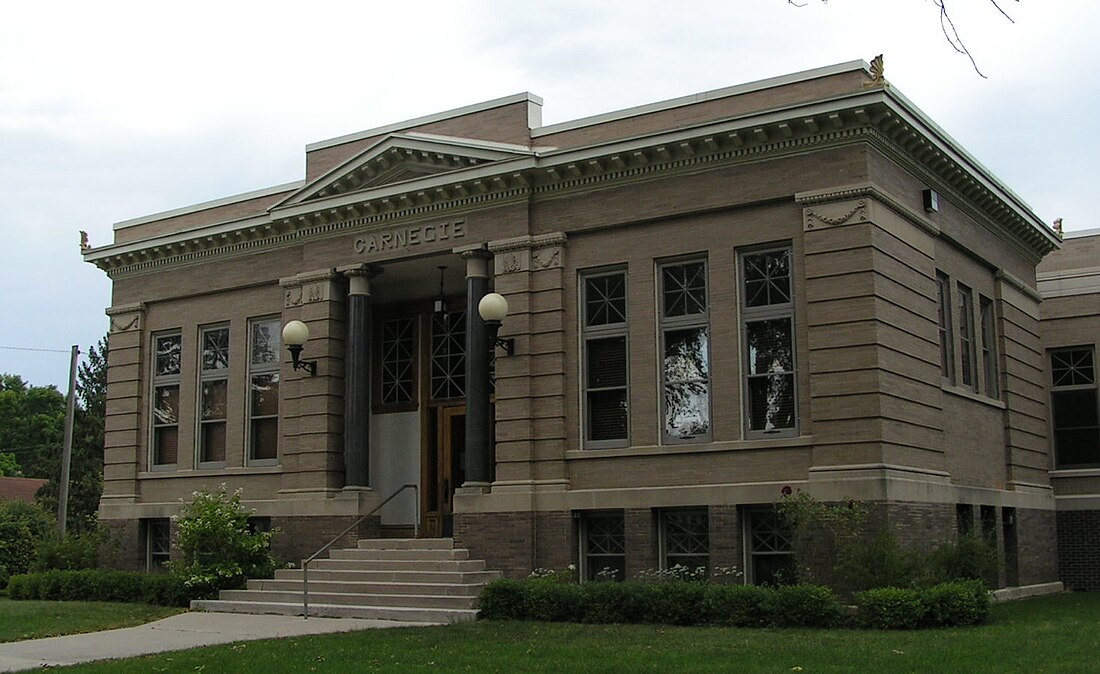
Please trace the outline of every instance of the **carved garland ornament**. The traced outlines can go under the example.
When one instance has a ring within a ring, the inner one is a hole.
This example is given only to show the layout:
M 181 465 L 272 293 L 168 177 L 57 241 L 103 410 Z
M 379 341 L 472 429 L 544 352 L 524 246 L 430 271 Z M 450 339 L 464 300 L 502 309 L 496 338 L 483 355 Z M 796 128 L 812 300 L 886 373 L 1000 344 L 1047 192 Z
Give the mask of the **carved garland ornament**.
M 828 209 L 824 203 L 813 208 L 804 208 L 804 229 L 815 229 L 817 223 L 827 226 L 838 226 L 846 224 L 852 221 L 865 221 L 867 217 L 867 203 L 866 199 L 861 199 L 849 210 L 832 215 L 828 214 Z

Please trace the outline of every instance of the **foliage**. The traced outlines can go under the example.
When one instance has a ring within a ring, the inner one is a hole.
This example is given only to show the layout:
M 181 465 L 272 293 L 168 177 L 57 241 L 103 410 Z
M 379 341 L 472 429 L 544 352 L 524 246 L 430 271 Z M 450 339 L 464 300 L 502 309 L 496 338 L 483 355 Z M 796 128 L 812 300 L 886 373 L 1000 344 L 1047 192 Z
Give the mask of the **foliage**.
M 836 564 L 837 574 L 847 588 L 856 591 L 874 588 L 893 587 L 901 587 L 911 585 L 924 574 L 924 561 L 922 557 L 902 548 L 890 531 L 881 531 L 866 541 L 862 541 L 843 552 Z
M 243 587 L 247 578 L 270 577 L 278 564 L 269 551 L 274 531 L 249 531 L 248 518 L 253 512 L 242 507 L 240 490 L 229 494 L 224 483 L 216 492 L 195 491 L 191 501 L 182 503 L 180 515 L 176 519 L 178 526 L 177 542 L 182 558 L 170 563 L 174 573 L 182 577 L 186 585 L 194 590 L 197 596 L 216 596 L 219 590 Z
M 8 453 L 0 452 L 0 477 L 22 477 L 22 472 L 20 466 L 14 454 Z
M 20 501 L 0 501 L 0 587 L 6 584 L 9 575 L 25 573 L 30 569 L 35 560 L 37 546 L 53 533 L 53 523 L 49 515 L 38 506 Z
M 0 373 L 0 451 L 14 454 L 24 475 L 34 477 L 43 477 L 47 474 L 45 464 L 50 456 L 60 456 L 65 414 L 65 397 L 53 386 L 38 387 L 29 385 L 18 375 Z
M 991 612 L 992 600 L 980 579 L 941 584 L 926 588 L 879 588 L 856 593 L 859 623 L 863 627 L 879 629 L 914 629 L 920 627 L 947 627 L 980 624 L 987 620 Z
M 76 389 L 79 403 L 75 410 L 73 443 L 70 464 L 70 473 L 67 521 L 67 531 L 80 532 L 96 529 L 98 507 L 102 489 L 107 372 L 108 342 L 105 335 L 99 343 L 90 348 L 78 368 Z M 61 462 L 59 453 L 46 458 L 42 463 L 45 470 L 41 475 L 50 479 L 39 491 L 37 499 L 48 511 L 57 512 L 60 487 Z
M 935 549 L 928 557 L 926 566 L 927 582 L 932 583 L 971 579 L 987 581 L 998 578 L 999 562 L 996 549 L 980 538 L 972 535 L 960 536 L 957 542 L 944 544 Z
M 98 566 L 100 549 L 108 543 L 106 532 L 101 530 L 70 534 L 63 539 L 51 537 L 41 542 L 37 549 L 37 557 L 31 568 L 35 571 L 92 569 Z
M 536 620 L 549 622 L 578 621 L 593 624 L 644 623 L 670 625 L 717 625 L 732 626 L 821 627 L 837 624 L 843 611 L 835 594 L 826 587 L 800 585 L 780 587 L 744 586 L 677 580 L 652 583 L 635 581 L 619 583 L 591 582 L 581 585 L 549 581 L 543 578 L 521 580 L 498 580 L 489 584 L 479 596 L 480 618 L 494 620 Z
M 681 564 L 677 564 L 667 569 L 649 569 L 639 572 L 635 578 L 639 581 L 645 583 L 661 583 L 682 581 L 687 582 L 704 582 L 708 580 L 708 573 L 705 566 L 689 567 Z
M 862 503 L 849 499 L 833 504 L 824 503 L 805 492 L 784 487 L 781 498 L 775 509 L 792 530 L 794 554 L 798 580 L 803 583 L 819 583 L 831 580 L 845 570 L 848 560 L 858 553 L 865 534 L 868 511 Z
M 11 576 L 8 591 L 13 600 L 93 601 L 147 603 L 168 606 L 186 606 L 194 596 L 182 578 L 169 574 L 148 574 L 131 572 L 86 569 L 82 570 L 54 570 Z

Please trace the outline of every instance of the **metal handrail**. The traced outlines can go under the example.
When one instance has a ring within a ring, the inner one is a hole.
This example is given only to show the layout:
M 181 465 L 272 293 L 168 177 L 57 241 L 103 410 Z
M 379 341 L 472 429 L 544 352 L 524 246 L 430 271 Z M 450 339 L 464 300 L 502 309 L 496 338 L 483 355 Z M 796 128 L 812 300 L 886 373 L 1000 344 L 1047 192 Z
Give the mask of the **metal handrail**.
M 374 514 L 396 497 L 407 489 L 412 489 L 414 493 L 415 516 L 414 523 L 414 536 L 419 538 L 420 504 L 418 494 L 418 486 L 414 484 L 405 484 L 391 494 L 370 511 L 362 516 L 309 557 L 302 560 L 303 582 L 303 618 L 308 619 L 309 615 L 308 594 L 308 565 L 320 555 L 325 552 L 339 540 L 358 526 L 367 518 Z

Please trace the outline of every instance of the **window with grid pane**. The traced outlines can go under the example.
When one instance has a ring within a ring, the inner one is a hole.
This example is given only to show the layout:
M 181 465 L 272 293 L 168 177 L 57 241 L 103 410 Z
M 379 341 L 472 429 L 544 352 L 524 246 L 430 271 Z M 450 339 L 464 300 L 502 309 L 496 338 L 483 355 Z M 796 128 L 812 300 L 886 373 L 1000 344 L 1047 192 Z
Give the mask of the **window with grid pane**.
M 982 345 L 981 349 L 984 377 L 984 393 L 988 396 L 994 398 L 999 397 L 998 377 L 996 355 L 996 328 L 993 302 L 989 297 L 979 296 Z
M 621 581 L 625 576 L 625 530 L 623 513 L 619 511 L 610 513 L 587 513 L 582 520 L 582 544 L 584 567 L 583 572 L 585 580 L 610 579 Z
M 709 527 L 707 511 L 703 509 L 696 510 L 671 510 L 662 512 L 662 568 L 669 569 L 677 565 L 692 569 L 700 568 L 709 569 Z
M 794 582 L 793 534 L 783 519 L 772 507 L 753 507 L 745 510 L 747 546 L 749 551 L 749 576 L 752 583 L 776 585 Z
M 628 350 L 627 327 L 626 275 L 623 270 L 583 276 L 581 285 L 583 356 L 584 447 L 591 449 L 624 446 L 628 441 Z
M 180 392 L 181 351 L 182 339 L 179 333 L 155 335 L 153 339 L 153 395 L 151 415 L 151 440 L 150 463 L 152 467 L 165 467 L 174 466 L 178 459 L 179 414 Z
M 200 331 L 199 394 L 199 438 L 198 447 L 200 464 L 208 463 L 212 464 L 225 463 L 227 399 L 229 364 L 229 327 L 220 326 L 205 328 Z
M 462 398 L 465 394 L 465 366 L 466 312 L 460 311 L 434 314 L 432 318 L 431 353 L 431 398 L 436 399 Z
M 937 271 L 937 302 L 938 322 L 941 362 L 941 374 L 943 379 L 951 383 L 955 382 L 954 353 L 951 308 L 950 278 L 944 273 Z
M 1100 467 L 1100 412 L 1096 374 L 1094 346 L 1077 348 L 1061 349 L 1050 352 L 1052 384 L 1052 408 L 1054 445 L 1057 468 Z
M 959 302 L 959 341 L 961 360 L 961 381 L 964 386 L 976 388 L 976 348 L 974 335 L 973 294 L 970 288 L 960 282 L 957 287 Z
M 249 358 L 248 381 L 249 386 L 248 417 L 248 462 L 255 464 L 271 464 L 276 462 L 278 454 L 278 418 L 279 400 L 281 332 L 280 319 L 276 317 L 252 319 L 249 324 Z
M 769 250 L 743 252 L 741 256 L 742 323 L 745 365 L 745 428 L 747 436 L 758 436 L 795 433 L 797 420 L 796 405 L 794 332 L 792 291 L 791 248 L 785 247 Z
M 707 289 L 707 266 L 705 261 L 697 261 L 669 263 L 659 266 L 660 302 L 659 310 L 662 352 L 662 384 L 663 438 L 670 442 L 704 440 L 710 438 L 709 336 L 709 319 Z
M 170 520 L 166 518 L 153 518 L 144 520 L 146 537 L 146 565 L 148 571 L 155 571 L 167 569 L 171 550 L 171 537 Z
M 380 344 L 380 371 L 381 386 L 380 395 L 382 404 L 398 404 L 414 402 L 416 393 L 416 317 L 403 317 L 382 321 Z

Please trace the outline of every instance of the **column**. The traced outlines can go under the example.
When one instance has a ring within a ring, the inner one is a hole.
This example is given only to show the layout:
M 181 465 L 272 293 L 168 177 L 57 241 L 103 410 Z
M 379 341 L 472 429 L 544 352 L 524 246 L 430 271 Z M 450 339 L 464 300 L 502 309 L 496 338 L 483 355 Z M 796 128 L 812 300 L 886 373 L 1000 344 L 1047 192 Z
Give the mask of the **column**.
M 466 387 L 466 435 L 465 439 L 466 461 L 466 481 L 463 486 L 474 487 L 486 486 L 490 483 L 491 467 L 489 383 L 490 350 L 486 325 L 478 312 L 478 304 L 487 292 L 489 283 L 488 262 L 493 255 L 482 247 L 460 251 L 466 262 L 467 294 L 465 383 Z
M 367 264 L 341 269 L 349 281 L 347 309 L 347 340 L 345 384 L 345 487 L 368 487 L 370 483 L 369 467 L 370 463 L 369 431 L 370 409 L 369 378 L 371 345 L 370 340 L 370 279 L 372 274 Z

